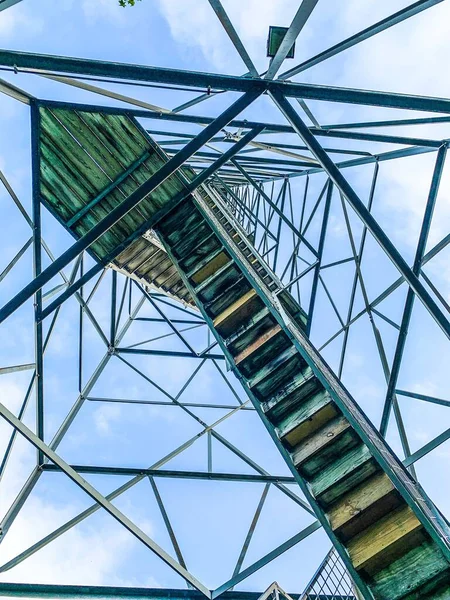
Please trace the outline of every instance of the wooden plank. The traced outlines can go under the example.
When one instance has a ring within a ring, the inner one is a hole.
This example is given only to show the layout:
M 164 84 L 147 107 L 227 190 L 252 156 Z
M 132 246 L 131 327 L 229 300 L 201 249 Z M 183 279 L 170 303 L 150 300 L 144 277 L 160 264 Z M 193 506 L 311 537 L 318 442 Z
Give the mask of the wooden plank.
M 140 143 L 124 132 L 123 123 L 123 118 L 113 115 L 105 115 L 101 113 L 91 113 L 78 111 L 78 115 L 84 122 L 91 131 L 93 135 L 97 137 L 114 156 L 121 156 L 123 160 L 130 164 L 147 149 L 149 148 L 149 144 Z M 158 157 L 158 161 L 161 166 L 164 162 Z
M 186 214 L 180 214 L 177 212 L 178 217 L 176 222 L 171 222 L 169 230 L 167 227 L 162 228 L 165 234 L 166 239 L 171 246 L 175 246 L 187 236 L 190 236 L 199 225 L 205 221 L 202 215 L 191 205 L 192 209 Z
M 265 331 L 273 326 L 275 322 L 267 307 L 264 306 L 262 309 L 257 312 L 241 327 L 225 340 L 225 342 L 231 354 L 235 356 L 255 340 Z
M 300 404 L 309 396 L 320 392 L 323 388 L 315 376 L 312 370 L 309 366 L 305 366 L 285 385 L 270 398 L 262 403 L 262 408 L 272 422 L 277 425 L 291 414 L 294 414 Z
M 47 195 L 43 195 L 56 217 L 64 221 L 66 216 L 75 214 L 89 199 L 89 194 L 92 189 L 86 181 L 80 182 L 77 176 L 74 176 L 70 166 L 70 161 L 53 146 L 51 142 L 47 143 L 45 139 L 41 139 L 41 168 L 42 184 L 46 186 Z M 105 210 L 99 207 L 96 214 L 86 214 L 73 229 L 78 237 L 82 236 L 102 218 L 107 214 Z M 118 244 L 122 237 L 117 236 L 116 230 L 111 229 L 101 237 L 92 248 L 107 248 L 109 252 Z M 106 252 L 100 251 L 99 256 L 104 256 Z
M 194 205 L 191 196 L 178 205 L 174 209 L 159 222 L 158 227 L 165 236 L 167 238 L 170 234 L 172 230 L 176 230 L 184 219 L 188 219 L 193 213 L 199 213 L 198 209 Z
M 51 109 L 49 112 L 63 128 L 68 130 L 72 135 L 107 176 L 111 182 L 117 179 L 132 163 L 121 160 L 122 156 L 122 152 L 111 153 L 107 147 L 96 137 L 81 118 L 76 111 L 72 111 L 56 109 Z M 110 194 L 101 201 L 108 213 L 111 210 L 137 188 L 139 184 L 129 176 L 118 188 L 116 193 Z M 141 210 L 141 204 L 139 206 L 128 213 L 123 219 L 124 223 L 128 223 L 131 228 L 130 231 L 140 225 L 144 219 L 144 215 Z
M 56 149 L 56 151 L 67 158 L 69 164 L 73 165 L 73 172 L 74 176 L 78 175 L 79 179 L 84 182 L 89 182 L 92 187 L 94 196 L 104 189 L 110 181 L 106 175 L 89 155 L 61 125 L 50 112 L 41 110 L 41 137 Z
M 376 471 L 376 466 L 372 456 L 367 446 L 360 444 L 332 462 L 327 468 L 323 468 L 313 479 L 311 483 L 311 488 L 316 498 L 320 501 L 322 505 L 329 505 L 345 493 L 356 486 Z
M 269 362 L 254 376 L 250 379 L 248 383 L 251 388 L 255 388 L 266 379 L 272 377 L 279 368 L 283 366 L 291 359 L 298 356 L 298 350 L 292 345 Z
M 409 506 L 404 505 L 389 514 L 353 538 L 349 543 L 347 548 L 354 567 L 359 571 L 364 570 L 371 575 L 380 570 L 397 558 L 403 555 L 423 541 L 423 527 Z
M 41 112 L 41 117 L 43 128 L 41 132 L 41 140 L 48 145 L 61 160 L 72 173 L 70 181 L 88 189 L 90 200 L 96 197 L 111 181 L 86 152 L 49 112 Z M 111 201 L 108 197 L 91 209 L 92 214 L 100 221 L 116 205 L 117 200 Z M 104 235 L 115 233 L 121 240 L 127 238 L 131 231 L 123 218 Z
M 238 365 L 250 356 L 257 351 L 277 334 L 282 331 L 280 325 L 277 323 L 244 349 L 234 358 L 235 364 Z
M 211 235 L 208 239 L 203 242 L 201 246 L 196 247 L 190 254 L 179 261 L 181 269 L 185 272 L 190 270 L 195 265 L 209 255 L 214 251 L 223 247 L 220 241 L 215 235 Z
M 120 117 L 116 118 L 112 115 L 105 115 L 94 113 L 85 113 L 79 112 L 79 116 L 84 121 L 91 132 L 108 150 L 118 158 L 124 166 L 128 166 L 146 150 L 154 150 L 150 157 L 130 176 L 130 180 L 135 181 L 137 186 L 143 183 L 165 163 L 150 141 L 146 144 L 129 142 L 130 137 L 124 129 L 124 125 L 128 120 Z M 140 210 L 148 215 L 153 213 L 177 193 L 182 188 L 173 186 L 170 182 L 171 178 L 168 178 L 157 190 L 145 198 L 139 205 Z
M 435 580 L 425 584 L 417 593 L 414 592 L 403 599 L 406 600 L 450 600 L 450 575 L 448 571 L 442 573 L 435 578 Z
M 257 347 L 246 357 L 239 363 L 239 367 L 244 376 L 248 378 L 252 376 L 266 364 L 271 361 L 274 357 L 287 349 L 292 343 L 290 339 L 281 328 L 277 331 Z M 294 372 L 298 373 L 298 368 L 294 368 Z M 253 343 L 256 344 L 257 340 Z
M 133 161 L 122 163 L 117 159 L 123 155 L 119 152 L 113 153 L 94 135 L 76 111 L 56 109 L 50 109 L 50 113 L 70 132 L 87 151 L 91 157 L 95 160 L 112 180 L 116 179 Z
M 172 252 L 177 258 L 181 259 L 194 252 L 197 247 L 202 245 L 208 238 L 214 235 L 211 229 L 207 223 L 203 221 L 192 231 L 182 239 L 177 246 L 171 246 Z
M 323 390 L 318 393 L 311 396 L 292 413 L 287 417 L 278 425 L 277 430 L 280 438 L 285 445 L 290 449 L 294 448 L 303 440 L 316 431 L 332 419 L 337 416 L 338 412 L 337 408 L 328 393 Z
M 318 430 L 293 452 L 292 459 L 297 469 L 301 468 L 306 462 L 310 463 L 319 453 L 323 461 L 328 461 L 328 455 L 324 456 L 324 451 L 328 450 L 334 453 L 342 451 L 341 446 L 337 450 L 336 445 L 336 441 L 344 436 L 344 434 L 351 432 L 351 427 L 349 422 L 341 415 L 340 415 Z
M 259 299 L 255 290 L 251 289 L 227 308 L 213 320 L 214 327 L 218 329 L 219 333 L 227 335 L 237 328 L 242 321 L 251 316 L 255 302 Z
M 251 288 L 250 283 L 242 276 L 224 290 L 216 297 L 215 297 L 209 302 L 204 305 L 206 310 L 211 317 L 214 318 L 223 312 L 232 304 L 248 292 Z
M 328 515 L 332 529 L 337 533 L 342 540 L 346 541 L 400 505 L 403 501 L 401 497 L 386 474 L 378 473 L 352 490 L 332 506 Z
M 301 356 L 294 347 L 295 353 L 293 350 L 291 356 L 276 368 L 271 373 L 267 372 L 267 376 L 260 382 L 253 386 L 252 390 L 261 401 L 271 396 L 275 393 L 290 380 L 291 380 L 293 376 L 301 370 L 303 365 Z M 285 352 L 289 352 L 292 347 L 291 345 Z M 261 370 L 266 369 L 263 366 Z
M 191 273 L 190 278 L 194 285 L 198 285 L 202 283 L 232 259 L 227 255 L 225 251 L 220 251 L 217 253 L 215 253 L 214 257 L 192 274 Z
M 148 247 L 147 242 L 144 238 L 140 237 L 132 243 L 116 257 L 115 261 L 117 265 L 132 271 L 137 264 L 140 264 L 141 260 L 141 256 L 143 257 L 147 255 Z
M 427 591 L 424 587 L 427 583 L 428 593 L 432 593 L 432 588 L 438 587 L 442 581 L 449 578 L 449 565 L 440 551 L 430 540 L 425 542 L 408 552 L 374 575 L 374 584 L 373 589 L 376 596 L 383 600 L 400 600 L 406 597 L 409 600 L 418 600 L 424 598 Z M 447 589 L 447 597 L 450 598 L 450 590 Z M 440 597 L 433 594 L 432 598 Z
M 195 288 L 195 292 L 202 302 L 210 302 L 226 291 L 226 289 L 234 284 L 239 279 L 243 277 L 242 273 L 238 268 L 236 264 L 231 261 L 220 268 L 201 284 Z

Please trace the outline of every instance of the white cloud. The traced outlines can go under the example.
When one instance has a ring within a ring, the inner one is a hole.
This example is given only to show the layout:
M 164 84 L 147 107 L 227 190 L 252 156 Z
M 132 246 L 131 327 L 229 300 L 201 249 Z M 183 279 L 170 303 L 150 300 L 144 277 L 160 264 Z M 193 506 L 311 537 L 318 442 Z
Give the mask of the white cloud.
M 224 31 L 222 26 L 208 3 L 197 0 L 185 0 L 181 2 L 170 0 L 159 0 L 160 11 L 169 24 L 172 36 L 177 43 L 187 45 L 190 49 L 200 50 L 207 61 L 211 63 L 215 68 L 222 69 L 226 72 L 245 72 L 246 68 Z M 223 4 L 225 9 L 251 57 L 259 67 L 266 68 L 268 60 L 265 56 L 265 47 L 269 25 L 275 24 L 288 26 L 297 7 L 291 0 L 277 0 L 277 2 L 264 2 L 260 0 L 232 0 Z
M 103 404 L 95 410 L 94 415 L 94 423 L 97 433 L 104 436 L 111 434 L 111 426 L 120 419 L 121 415 L 121 407 L 117 404 Z
M 20 4 L 0 13 L 0 34 L 3 43 L 14 38 L 20 28 L 21 34 L 25 33 L 31 36 L 35 36 L 43 32 L 44 24 L 43 20 L 30 15 L 23 6 Z
M 121 582 L 117 576 L 118 568 L 131 548 L 132 538 L 124 529 L 104 525 L 98 528 L 73 529 L 66 533 L 57 541 L 48 545 L 45 549 L 41 550 L 15 568 L 0 575 L 1 581 L 15 581 L 39 583 L 81 583 L 89 585 L 110 584 Z M 74 513 L 74 507 L 70 505 L 61 508 L 54 506 L 51 502 L 34 497 L 29 500 L 29 504 L 18 517 L 0 548 L 0 559 L 1 565 L 53 529 L 55 525 L 69 519 Z

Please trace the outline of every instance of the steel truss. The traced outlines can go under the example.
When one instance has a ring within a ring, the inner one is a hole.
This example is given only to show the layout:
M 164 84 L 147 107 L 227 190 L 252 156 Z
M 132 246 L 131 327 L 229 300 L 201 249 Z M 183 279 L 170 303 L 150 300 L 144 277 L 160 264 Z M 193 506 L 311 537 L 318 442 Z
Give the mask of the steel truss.
M 450 233 L 431 247 L 428 243 L 449 140 L 375 132 L 379 129 L 450 122 L 450 100 L 366 90 L 348 89 L 290 81 L 295 75 L 443 1 L 421 0 L 276 77 L 288 52 L 318 2 L 305 0 L 301 3 L 283 43 L 266 72 L 259 74 L 219 0 L 208 0 L 248 70 L 241 77 L 0 50 L 1 69 L 19 74 L 21 83 L 39 77 L 70 91 L 72 87 L 97 96 L 96 104 L 38 99 L 7 80 L 0 80 L 0 91 L 29 107 L 31 116 L 33 200 L 30 214 L 4 174 L 0 173 L 1 184 L 31 231 L 0 274 L 0 284 L 33 250 L 33 279 L 0 307 L 0 323 L 14 317 L 22 305 L 33 306 L 35 361 L 1 366 L 0 375 L 31 371 L 27 389 L 16 415 L 0 403 L 0 414 L 12 427 L 0 467 L 0 479 L 6 474 L 19 433 L 36 448 L 36 465 L 1 521 L 2 542 L 40 479 L 62 471 L 95 502 L 0 567 L 1 572 L 10 570 L 103 508 L 187 582 L 189 596 L 194 588 L 209 598 L 227 593 L 237 585 L 320 528 L 308 503 L 289 487 L 294 478 L 284 473 L 274 474 L 218 431 L 224 422 L 255 411 L 248 400 L 243 399 L 239 383 L 229 375 L 222 351 L 210 337 L 206 322 L 195 309 L 110 268 L 121 247 L 101 263 L 93 261 L 89 247 L 163 181 L 185 165 L 193 168 L 197 176 L 189 183 L 191 193 L 207 181 L 261 255 L 308 313 L 308 329 L 322 352 L 340 345 L 330 360 L 339 378 L 349 385 L 347 369 L 351 334 L 365 321 L 374 344 L 373 360 L 380 366 L 385 386 L 377 428 L 392 443 L 399 441 L 403 463 L 417 479 L 415 463 L 434 454 L 450 437 L 449 428 L 413 451 L 400 398 L 448 407 L 450 400 L 404 388 L 399 382 L 416 298 L 446 338 L 450 338 L 449 307 L 446 297 L 425 266 L 444 254 L 450 242 Z M 135 117 L 168 154 L 167 164 L 91 230 L 56 257 L 42 235 L 42 206 L 39 188 L 39 110 L 41 106 Z M 212 592 L 190 572 L 158 485 L 161 478 L 236 482 L 264 484 L 232 575 Z M 178 407 L 199 430 L 149 465 L 131 466 L 67 463 L 58 452 L 84 406 L 115 405 L 154 406 L 168 411 Z M 433 153 L 435 162 L 413 261 L 408 261 L 374 215 L 385 163 Z M 77 364 L 78 396 L 51 439 L 46 432 L 47 377 L 44 358 L 62 317 L 63 308 L 74 299 L 77 303 Z M 286 541 L 243 569 L 247 553 L 270 489 L 277 489 L 304 513 L 308 524 Z M 111 502 L 146 479 L 160 510 L 172 547 L 168 553 Z M 437 113 L 444 116 L 418 116 L 358 123 L 320 124 L 304 100 L 320 101 Z M 159 399 L 99 396 L 93 391 L 114 361 L 141 379 Z M 106 89 L 104 85 L 118 82 L 125 85 L 164 85 L 178 101 L 181 88 L 191 90 L 192 98 L 170 110 Z M 179 390 L 175 393 L 144 371 L 142 357 L 161 357 L 197 363 Z M 231 401 L 185 401 L 207 364 L 228 390 Z M 374 293 L 368 272 L 372 265 L 368 247 L 375 242 L 396 274 L 385 288 Z M 285 123 L 259 122 L 240 116 L 264 95 L 283 113 Z M 170 468 L 170 462 L 206 438 L 206 470 Z M 241 95 L 216 117 L 189 114 L 190 107 L 234 91 Z M 218 445 L 235 455 L 250 472 L 214 471 L 214 446 Z M 330 259 L 330 220 L 339 212 L 348 254 Z M 82 478 L 81 474 L 127 476 L 127 481 L 106 495 Z M 347 175 L 361 168 L 372 169 L 366 197 L 358 194 Z M 88 326 L 95 333 L 104 353 L 93 370 L 85 338 Z M 0 583 L 1 593 L 32 596 L 32 589 Z M 342 267 L 351 273 L 344 303 L 337 284 Z M 389 300 L 401 291 L 404 295 L 401 315 L 391 316 Z M 108 316 L 99 317 L 95 299 L 108 295 Z M 23 422 L 35 397 L 35 426 L 30 428 Z M 83 593 L 66 588 L 35 591 L 42 595 Z M 207 420 L 203 415 L 209 410 L 221 411 L 221 416 Z M 151 219 L 136 233 L 136 237 L 153 227 Z M 337 323 L 334 329 L 322 327 L 323 319 Z M 0 11 L 16 2 L 3 0 Z M 114 105 L 100 105 L 103 96 Z M 303 113 L 313 125 L 305 124 Z

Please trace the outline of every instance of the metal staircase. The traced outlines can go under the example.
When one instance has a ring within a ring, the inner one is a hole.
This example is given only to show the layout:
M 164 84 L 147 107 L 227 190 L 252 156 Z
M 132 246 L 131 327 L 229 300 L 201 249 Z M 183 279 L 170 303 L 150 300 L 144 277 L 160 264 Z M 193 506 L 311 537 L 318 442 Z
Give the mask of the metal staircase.
M 258 255 L 244 233 L 234 221 L 213 189 L 204 185 L 199 193 L 185 201 L 157 224 L 156 230 L 202 313 L 288 464 L 361 589 L 376 598 L 389 600 L 450 597 L 449 540 L 447 526 L 419 486 L 409 475 L 311 344 L 305 333 L 306 316 Z
M 184 169 L 170 176 L 92 245 L 91 254 L 106 265 L 114 255 L 114 267 L 153 284 L 184 301 L 194 302 L 205 318 L 229 362 L 352 577 L 364 597 L 385 600 L 450 599 L 450 533 L 447 523 L 384 441 L 314 347 L 306 334 L 307 316 L 256 251 L 248 237 L 222 201 L 218 190 L 206 184 L 190 185 L 195 173 Z M 41 190 L 43 201 L 76 238 L 85 234 L 167 163 L 165 155 L 132 118 L 57 110 L 41 109 Z M 140 230 L 150 218 L 160 241 Z

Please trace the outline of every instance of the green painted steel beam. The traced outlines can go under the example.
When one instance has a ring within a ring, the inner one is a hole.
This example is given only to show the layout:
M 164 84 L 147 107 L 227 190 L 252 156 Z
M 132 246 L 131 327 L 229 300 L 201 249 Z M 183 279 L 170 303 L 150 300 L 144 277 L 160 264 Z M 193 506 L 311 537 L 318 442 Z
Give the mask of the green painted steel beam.
M 81 465 L 70 465 L 76 472 L 81 473 L 109 475 L 130 476 L 143 475 L 162 478 L 185 479 L 211 480 L 216 481 L 232 481 L 266 483 L 276 483 L 295 484 L 296 480 L 292 476 L 272 475 L 229 473 L 222 473 L 195 471 L 168 470 L 126 467 L 116 467 Z M 54 472 L 61 472 L 61 469 L 52 464 L 47 464 L 43 466 L 43 470 Z M 235 409 L 240 407 L 238 405 L 232 408 Z
M 365 90 L 299 83 L 294 83 L 209 73 L 96 60 L 5 50 L 0 50 L 0 65 L 14 69 L 49 71 L 59 73 L 109 77 L 125 80 L 148 81 L 174 86 L 202 87 L 206 90 L 212 88 L 220 90 L 243 92 L 258 90 L 262 93 L 266 91 L 277 91 L 287 97 L 376 106 L 433 112 L 450 113 L 450 99 L 394 93 L 370 90 Z
M 19 3 L 22 0 L 0 0 L 0 11 L 2 11 L 14 5 Z

